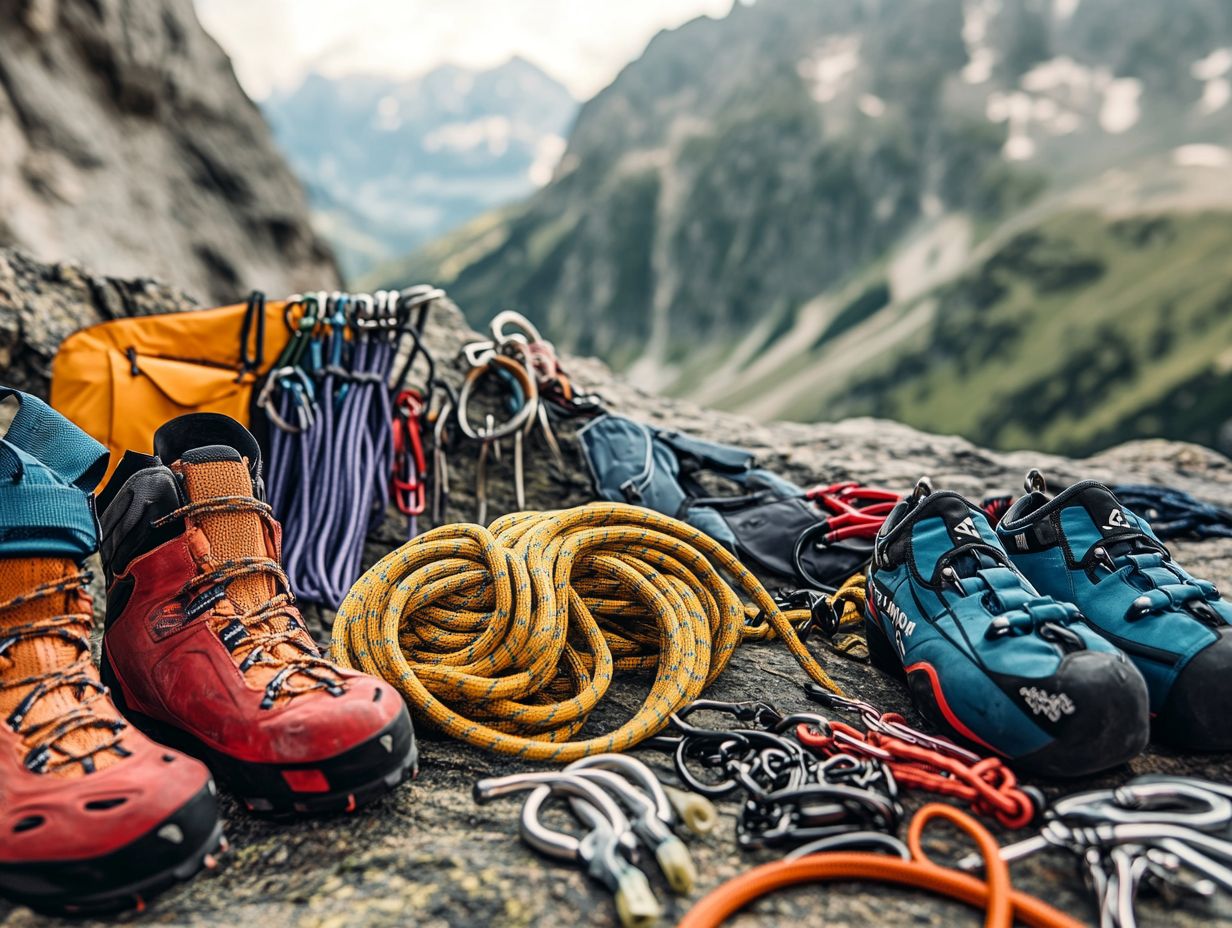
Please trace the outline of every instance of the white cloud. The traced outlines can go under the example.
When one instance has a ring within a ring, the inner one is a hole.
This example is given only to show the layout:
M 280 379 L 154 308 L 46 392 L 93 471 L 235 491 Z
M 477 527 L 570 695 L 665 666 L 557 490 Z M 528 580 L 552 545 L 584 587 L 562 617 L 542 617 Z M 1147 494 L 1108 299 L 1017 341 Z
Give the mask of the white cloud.
M 478 68 L 495 66 L 519 54 L 563 81 L 579 98 L 587 98 L 608 84 L 621 67 L 638 55 L 658 29 L 672 28 L 700 15 L 721 16 L 729 12 L 734 0 L 622 0 L 617 4 L 576 0 L 403 0 L 352 0 L 344 5 L 332 0 L 194 0 L 202 23 L 232 57 L 241 81 L 252 96 L 261 100 L 275 89 L 293 87 L 311 69 L 330 75 L 371 72 L 408 77 L 447 62 Z

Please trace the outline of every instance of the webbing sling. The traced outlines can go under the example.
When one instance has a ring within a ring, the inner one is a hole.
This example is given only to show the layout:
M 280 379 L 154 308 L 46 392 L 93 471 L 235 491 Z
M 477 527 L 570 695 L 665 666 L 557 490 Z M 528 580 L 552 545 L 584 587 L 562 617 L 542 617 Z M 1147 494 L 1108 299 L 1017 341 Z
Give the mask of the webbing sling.
M 92 491 L 107 468 L 108 450 L 34 396 L 0 386 L 0 400 L 15 398 L 20 404 L 0 445 L 0 556 L 70 557 L 80 561 L 97 549 L 98 537 Z
M 261 400 L 271 417 L 269 499 L 284 528 L 283 562 L 297 596 L 336 608 L 360 572 L 364 540 L 371 526 L 380 519 L 389 500 L 393 452 L 390 425 L 393 410 L 386 385 L 397 347 L 386 335 L 390 326 L 381 324 L 397 300 L 382 294 L 378 309 L 368 295 L 304 296 L 305 309 L 294 338 L 276 366 Z M 304 334 L 328 328 L 327 338 Z
M 568 762 L 590 754 L 625 750 L 665 728 L 671 713 L 691 702 L 721 673 L 746 634 L 745 594 L 813 680 L 833 691 L 838 689 L 797 636 L 791 624 L 810 615 L 784 613 L 753 575 L 722 546 L 695 528 L 638 506 L 598 503 L 557 512 L 510 514 L 485 527 L 472 524 L 446 525 L 429 531 L 386 556 L 357 582 L 340 608 L 333 629 L 333 660 L 382 677 L 399 688 L 418 718 L 459 740 L 485 749 L 541 761 Z M 618 671 L 655 671 L 652 689 L 636 714 L 613 732 L 575 740 Z

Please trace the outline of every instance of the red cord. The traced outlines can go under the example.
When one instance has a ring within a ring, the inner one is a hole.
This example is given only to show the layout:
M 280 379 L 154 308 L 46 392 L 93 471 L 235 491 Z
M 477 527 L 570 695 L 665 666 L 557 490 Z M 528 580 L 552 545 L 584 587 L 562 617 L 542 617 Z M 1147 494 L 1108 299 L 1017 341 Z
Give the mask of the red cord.
M 1015 774 L 999 758 L 989 757 L 970 765 L 954 757 L 878 732 L 866 732 L 841 722 L 831 721 L 829 735 L 808 724 L 799 724 L 796 734 L 801 743 L 823 755 L 858 752 L 884 761 L 900 785 L 958 799 L 968 805 L 979 814 L 993 817 L 1005 827 L 1013 829 L 1023 828 L 1033 820 L 1036 810 L 1033 799 L 1018 786 Z M 900 714 L 887 713 L 882 718 L 888 723 L 906 723 Z
M 426 491 L 424 479 L 426 472 L 426 462 L 421 433 L 421 421 L 424 408 L 422 395 L 417 390 L 407 389 L 399 393 L 395 400 L 395 410 L 392 422 L 394 455 L 392 481 L 393 495 L 396 506 L 402 514 L 410 516 L 422 514 L 426 508 Z

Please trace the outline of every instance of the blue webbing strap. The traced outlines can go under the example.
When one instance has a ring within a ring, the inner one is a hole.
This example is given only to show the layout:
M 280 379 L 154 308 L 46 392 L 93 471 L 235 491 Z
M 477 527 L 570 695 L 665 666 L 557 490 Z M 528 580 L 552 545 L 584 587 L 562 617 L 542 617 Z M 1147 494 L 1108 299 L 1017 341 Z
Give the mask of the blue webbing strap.
M 15 397 L 20 406 L 0 444 L 0 557 L 70 557 L 81 562 L 98 548 L 98 530 L 92 492 L 106 471 L 109 451 L 37 397 L 0 385 L 0 400 Z
M 106 471 L 109 454 L 107 449 L 37 397 L 0 385 L 0 401 L 9 397 L 16 397 L 20 406 L 4 438 L 10 444 L 25 451 L 30 456 L 58 474 L 64 482 L 92 492 Z
M 4 440 L 0 440 L 0 557 L 70 557 L 81 562 L 98 548 L 97 521 L 90 491 L 65 481 L 60 475 L 21 449 Z

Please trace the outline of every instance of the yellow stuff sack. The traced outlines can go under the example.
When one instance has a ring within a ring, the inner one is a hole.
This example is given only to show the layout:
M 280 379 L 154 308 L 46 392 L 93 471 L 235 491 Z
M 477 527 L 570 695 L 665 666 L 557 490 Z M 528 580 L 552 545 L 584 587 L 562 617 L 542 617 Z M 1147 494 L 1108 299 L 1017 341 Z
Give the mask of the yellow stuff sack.
M 257 293 L 246 303 L 209 309 L 119 319 L 100 323 L 75 332 L 63 341 L 53 362 L 50 401 L 53 407 L 110 449 L 113 470 L 125 450 L 150 451 L 155 430 L 166 421 L 184 413 L 206 411 L 227 414 L 248 426 L 254 386 L 270 369 L 289 341 L 290 332 L 284 317 L 286 301 L 267 302 Z

